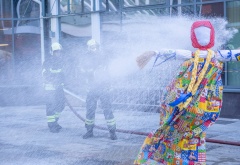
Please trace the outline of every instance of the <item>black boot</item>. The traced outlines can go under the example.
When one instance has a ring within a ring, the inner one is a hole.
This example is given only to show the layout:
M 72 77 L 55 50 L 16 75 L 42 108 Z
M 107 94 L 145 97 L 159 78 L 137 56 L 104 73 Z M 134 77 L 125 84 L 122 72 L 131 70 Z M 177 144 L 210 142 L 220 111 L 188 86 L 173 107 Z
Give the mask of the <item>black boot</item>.
M 54 119 L 56 120 L 55 124 L 56 124 L 57 129 L 60 129 L 58 130 L 62 129 L 62 125 L 61 127 L 58 123 L 59 118 Z
M 93 137 L 93 129 L 88 129 L 86 133 L 83 135 L 83 139 L 87 139 Z
M 53 133 L 58 133 L 60 131 L 60 128 L 61 126 L 60 125 L 58 126 L 58 124 L 56 122 L 48 122 L 49 131 Z M 60 126 L 60 127 L 59 127 Z
M 111 130 L 109 131 L 110 133 L 110 139 L 113 140 L 117 140 L 117 137 L 115 132 L 117 132 L 115 130 Z

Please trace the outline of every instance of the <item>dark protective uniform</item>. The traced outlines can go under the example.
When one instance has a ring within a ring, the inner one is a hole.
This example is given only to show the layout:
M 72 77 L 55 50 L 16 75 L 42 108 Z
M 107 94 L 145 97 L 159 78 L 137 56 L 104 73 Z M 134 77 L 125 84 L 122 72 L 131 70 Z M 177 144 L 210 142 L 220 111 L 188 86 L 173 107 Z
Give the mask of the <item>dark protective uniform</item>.
M 56 56 L 51 56 L 50 58 L 43 63 L 43 72 L 42 70 L 44 81 L 44 86 L 46 97 L 45 96 L 46 102 L 46 114 L 47 118 L 48 126 L 51 132 L 58 132 L 61 128 L 61 126 L 57 123 L 61 112 L 62 112 L 65 106 L 65 98 L 63 89 L 64 79 L 63 71 L 62 70 L 63 66 L 63 62 L 61 58 Z
M 91 52 L 87 53 L 82 61 L 82 70 L 85 74 L 86 82 L 88 85 L 88 91 L 86 101 L 86 110 L 87 110 L 86 114 L 85 127 L 86 127 L 89 134 L 87 134 L 82 138 L 86 138 L 90 137 L 87 135 L 93 136 L 93 131 L 95 120 L 95 112 L 97 108 L 98 102 L 99 99 L 101 104 L 101 106 L 100 106 L 103 110 L 108 129 L 109 129 L 111 139 L 115 140 L 116 138 L 115 132 L 116 128 L 116 124 L 112 110 L 111 100 L 110 95 L 110 82 L 107 70 L 107 58 L 102 55 L 101 52 Z

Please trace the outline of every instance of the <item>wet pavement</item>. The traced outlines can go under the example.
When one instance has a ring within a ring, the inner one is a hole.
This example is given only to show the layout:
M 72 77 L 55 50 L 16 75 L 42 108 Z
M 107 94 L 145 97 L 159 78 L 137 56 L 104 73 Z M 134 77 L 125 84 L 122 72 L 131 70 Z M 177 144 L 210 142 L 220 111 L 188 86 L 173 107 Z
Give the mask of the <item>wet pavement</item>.
M 109 134 L 107 130 L 94 129 L 94 138 L 86 139 L 82 139 L 82 135 L 86 132 L 83 122 L 67 106 L 64 110 L 58 123 L 64 128 L 58 133 L 49 133 L 47 126 L 45 112 L 45 106 L 16 106 L 14 107 L 0 107 L 0 164 L 3 165 L 87 165 L 131 165 L 146 135 L 133 134 L 140 132 L 147 133 L 157 128 L 159 121 L 159 114 L 148 112 L 124 110 L 114 110 L 114 114 L 116 119 L 118 129 L 132 131 L 132 134 L 117 132 L 118 139 L 114 141 L 109 139 Z M 207 142 L 207 165 L 240 165 L 240 146 Z M 234 142 L 240 143 L 240 119 L 220 118 L 207 132 L 207 138 L 211 140 L 216 140 Z M 96 125 L 106 127 L 106 124 L 102 110 L 98 109 L 96 113 Z M 85 113 L 84 107 L 74 107 L 78 114 L 84 117 Z

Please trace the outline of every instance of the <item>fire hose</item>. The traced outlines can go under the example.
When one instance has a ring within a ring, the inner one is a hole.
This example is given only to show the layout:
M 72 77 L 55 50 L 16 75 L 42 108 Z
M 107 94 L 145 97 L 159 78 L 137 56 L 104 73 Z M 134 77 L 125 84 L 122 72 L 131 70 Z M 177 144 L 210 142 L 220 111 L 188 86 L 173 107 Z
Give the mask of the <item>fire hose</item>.
M 240 142 L 227 141 L 223 140 L 214 139 L 210 138 L 206 138 L 206 142 L 221 144 L 237 146 L 240 146 Z M 116 132 L 126 133 L 131 134 L 141 135 L 148 136 L 149 133 L 136 131 L 131 130 L 117 129 L 116 128 Z M 77 112 L 71 105 L 66 98 L 66 103 L 67 105 L 70 109 L 81 121 L 85 122 L 85 118 L 83 117 L 79 114 Z M 64 89 L 65 92 L 84 102 L 86 102 L 81 98 L 79 97 L 75 94 L 66 89 Z M 101 130 L 108 130 L 108 128 L 96 125 L 93 127 Z

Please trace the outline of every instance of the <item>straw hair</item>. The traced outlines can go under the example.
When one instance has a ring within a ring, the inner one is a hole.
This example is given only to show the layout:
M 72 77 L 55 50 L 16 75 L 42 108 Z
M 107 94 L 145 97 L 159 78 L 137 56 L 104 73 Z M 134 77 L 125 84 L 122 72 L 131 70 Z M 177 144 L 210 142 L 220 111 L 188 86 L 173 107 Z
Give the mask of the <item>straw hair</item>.
M 143 69 L 154 55 L 157 54 L 153 51 L 148 51 L 144 53 L 137 57 L 136 60 L 137 64 L 140 69 Z
M 187 92 L 188 93 L 192 92 L 192 95 L 195 95 L 196 92 L 207 71 L 209 65 L 211 60 L 212 55 L 212 51 L 209 49 L 208 48 L 208 53 L 205 64 L 197 79 L 197 69 L 199 61 L 199 56 L 200 50 L 197 50 L 195 53 L 194 62 L 194 66 L 192 72 L 192 76 L 191 81 L 188 87 Z M 182 103 L 179 105 L 179 109 L 182 110 L 188 106 L 192 100 L 192 97 L 189 98 L 185 101 L 187 102 Z

